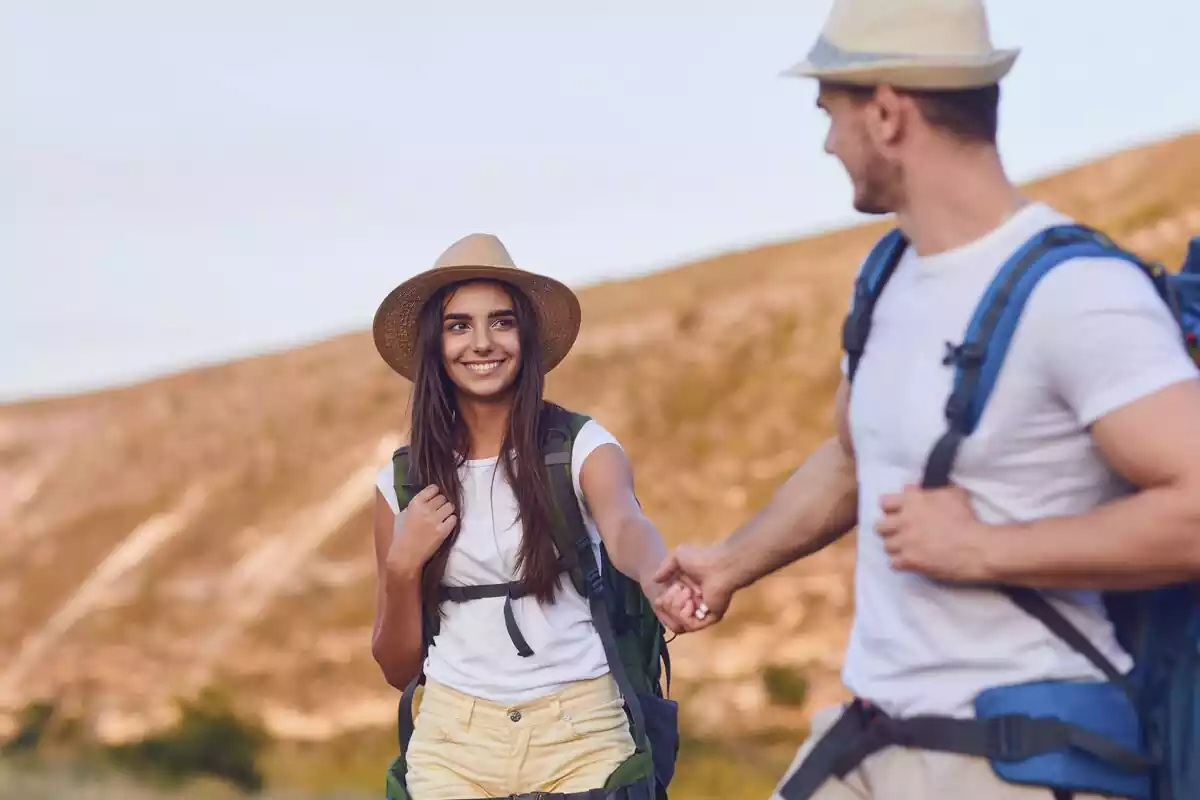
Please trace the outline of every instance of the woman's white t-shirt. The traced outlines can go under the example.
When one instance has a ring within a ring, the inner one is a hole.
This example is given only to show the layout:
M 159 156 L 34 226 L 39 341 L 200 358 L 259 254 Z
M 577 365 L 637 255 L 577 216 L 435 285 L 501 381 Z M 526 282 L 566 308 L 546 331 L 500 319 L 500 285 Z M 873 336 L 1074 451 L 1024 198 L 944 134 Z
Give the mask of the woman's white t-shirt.
M 532 596 L 512 601 L 515 622 L 534 654 L 522 659 L 508 635 L 503 616 L 504 598 L 486 598 L 463 603 L 443 603 L 443 617 L 423 667 L 427 678 L 474 697 L 504 703 L 521 702 L 549 693 L 571 682 L 599 677 L 608 672 L 607 660 L 586 600 L 575 591 L 565 573 L 553 604 L 542 605 Z M 515 565 L 523 536 L 516 500 L 497 458 L 468 460 L 459 471 L 463 492 L 460 532 L 450 553 L 443 581 L 446 585 L 473 585 L 505 583 L 516 579 Z M 610 433 L 592 419 L 584 425 L 574 440 L 571 466 L 574 489 L 598 561 L 600 537 L 582 495 L 578 478 L 585 460 L 598 447 L 608 444 L 620 445 Z M 389 461 L 377 474 L 377 487 L 395 513 L 398 507 L 393 464 Z

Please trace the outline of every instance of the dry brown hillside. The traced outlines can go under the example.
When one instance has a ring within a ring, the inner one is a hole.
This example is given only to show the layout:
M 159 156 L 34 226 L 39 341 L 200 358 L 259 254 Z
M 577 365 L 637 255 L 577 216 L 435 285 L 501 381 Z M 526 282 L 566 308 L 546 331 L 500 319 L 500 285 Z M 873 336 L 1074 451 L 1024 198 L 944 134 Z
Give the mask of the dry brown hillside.
M 171 697 L 216 682 L 229 687 L 283 736 L 320 738 L 348 728 L 391 724 L 396 696 L 379 677 L 369 652 L 373 582 L 369 516 L 374 472 L 394 448 L 406 401 L 406 385 L 384 368 L 365 333 L 288 352 L 180 374 L 125 389 L 0 408 L 0 702 L 13 709 L 38 696 L 59 696 L 111 737 L 128 735 L 168 717 Z M 831 394 L 836 382 L 840 322 L 855 266 L 881 228 L 877 224 L 731 254 L 631 281 L 584 289 L 585 324 L 578 347 L 549 383 L 552 398 L 596 416 L 625 443 L 635 463 L 642 500 L 670 541 L 710 540 L 738 526 L 829 429 Z M 790 726 L 838 692 L 837 673 L 851 606 L 852 543 L 847 541 L 745 592 L 726 624 L 674 643 L 678 695 L 694 731 L 715 725 Z M 1107 230 L 1148 256 L 1178 263 L 1187 231 L 1200 232 L 1200 135 L 1195 134 L 1118 154 L 1034 183 L 1028 192 Z M 770 702 L 760 675 L 773 662 L 799 667 L 813 687 L 805 706 L 788 711 Z

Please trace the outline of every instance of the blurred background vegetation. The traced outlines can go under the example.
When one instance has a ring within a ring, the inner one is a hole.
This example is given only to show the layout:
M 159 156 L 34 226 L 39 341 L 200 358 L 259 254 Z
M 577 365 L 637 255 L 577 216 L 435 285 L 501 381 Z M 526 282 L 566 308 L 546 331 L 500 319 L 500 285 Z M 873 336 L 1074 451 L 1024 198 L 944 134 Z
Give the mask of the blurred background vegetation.
M 61 798 L 100 800 L 230 800 L 252 796 L 266 800 L 364 800 L 382 797 L 384 773 L 395 751 L 394 731 L 342 736 L 333 741 L 310 745 L 273 741 L 256 719 L 238 711 L 224 694 L 211 688 L 192 701 L 180 702 L 178 718 L 173 726 L 142 739 L 113 746 L 88 739 L 77 721 L 61 715 L 52 703 L 33 703 L 22 712 L 18 731 L 0 747 L 0 800 L 57 800 Z M 672 795 L 680 800 L 769 795 L 799 744 L 795 730 L 763 731 L 735 742 L 683 737 Z M 762 673 L 766 691 L 783 704 L 802 704 L 806 685 L 803 675 L 788 667 L 770 667 Z

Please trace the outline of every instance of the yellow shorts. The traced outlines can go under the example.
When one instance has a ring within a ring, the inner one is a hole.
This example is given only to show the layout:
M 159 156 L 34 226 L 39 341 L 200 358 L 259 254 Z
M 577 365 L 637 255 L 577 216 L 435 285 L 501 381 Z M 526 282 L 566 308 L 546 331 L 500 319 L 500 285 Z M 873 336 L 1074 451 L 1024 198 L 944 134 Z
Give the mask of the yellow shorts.
M 620 694 L 610 674 L 600 678 L 576 682 L 558 691 L 527 702 L 507 705 L 471 697 L 429 680 L 425 686 L 407 755 L 406 785 L 412 800 L 458 800 L 499 797 L 530 792 L 579 792 L 602 787 L 612 772 L 634 753 L 635 749 Z

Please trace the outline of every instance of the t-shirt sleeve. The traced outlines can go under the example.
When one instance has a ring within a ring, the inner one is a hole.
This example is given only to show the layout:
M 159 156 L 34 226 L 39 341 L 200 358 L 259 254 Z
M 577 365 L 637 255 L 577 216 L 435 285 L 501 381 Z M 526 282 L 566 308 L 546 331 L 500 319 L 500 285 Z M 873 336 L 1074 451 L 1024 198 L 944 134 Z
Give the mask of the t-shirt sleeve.
M 576 435 L 572 452 L 572 480 L 575 494 L 589 531 L 589 536 L 598 549 L 601 539 L 580 486 L 580 473 L 587 458 L 598 448 L 607 444 L 620 445 L 614 436 L 595 420 L 589 420 Z M 596 549 L 596 559 L 600 559 L 599 550 Z
M 1087 427 L 1106 414 L 1175 383 L 1197 377 L 1198 370 L 1188 354 L 1177 322 L 1149 279 L 1136 266 L 1115 258 L 1074 259 L 1055 268 L 1036 288 L 1025 311 L 1037 327 L 1037 350 L 1045 381 L 1075 413 L 1081 424 Z
M 606 444 L 613 444 L 620 447 L 619 443 L 614 436 L 599 423 L 594 420 L 589 420 L 581 429 L 575 439 L 572 454 L 572 479 L 576 495 L 582 505 L 584 501 L 580 483 L 580 474 L 587 457 L 599 447 Z
M 394 467 L 392 462 L 388 461 L 377 473 L 376 486 L 388 503 L 394 514 L 399 514 L 399 504 L 394 485 Z

